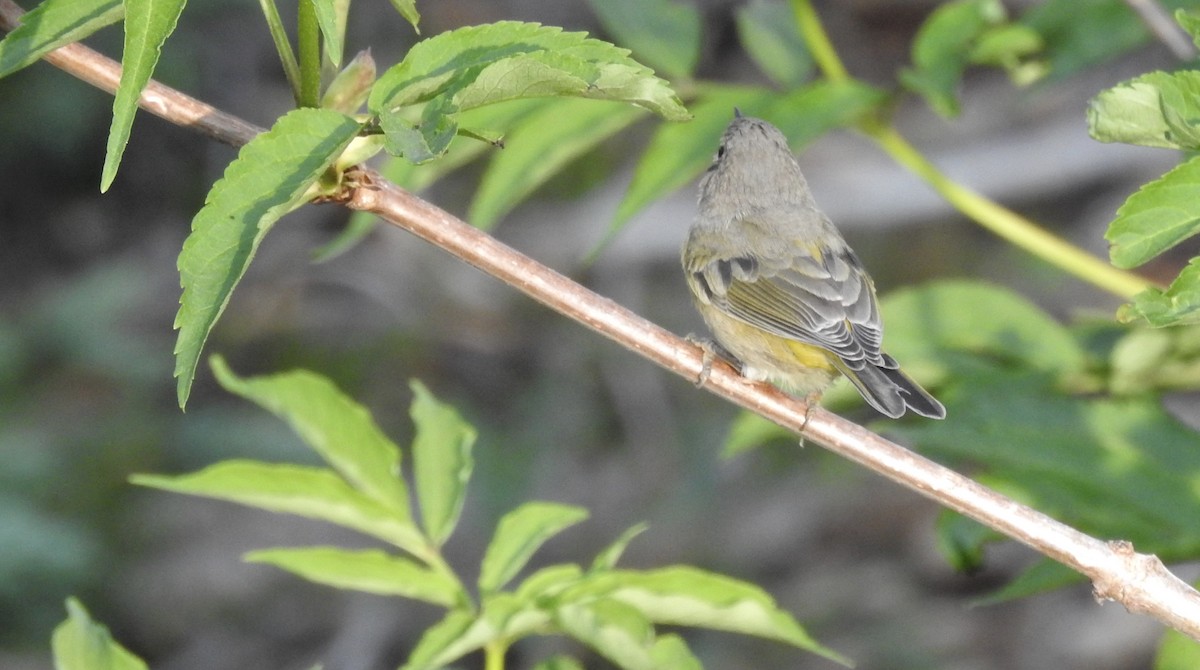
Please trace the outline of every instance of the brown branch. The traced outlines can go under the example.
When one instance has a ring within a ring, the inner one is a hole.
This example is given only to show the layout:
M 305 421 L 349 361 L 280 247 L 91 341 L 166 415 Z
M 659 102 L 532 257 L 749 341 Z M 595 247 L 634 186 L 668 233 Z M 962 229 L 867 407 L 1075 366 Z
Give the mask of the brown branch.
M 1200 594 L 1169 572 L 1155 556 L 1137 554 L 1127 542 L 1101 542 L 820 408 L 809 410 L 803 403 L 767 385 L 748 382 L 727 365 L 717 361 L 703 385 L 707 389 L 796 433 L 1032 548 L 1092 579 L 1096 599 L 1120 601 L 1129 611 L 1147 614 L 1200 641 Z M 372 212 L 525 293 L 532 298 L 692 382 L 699 378 L 704 361 L 701 349 L 500 242 L 433 205 L 388 182 L 372 169 L 360 168 L 347 173 L 346 186 L 338 200 L 356 210 Z M 200 130 L 227 143 L 240 144 L 250 140 L 258 129 L 169 88 L 154 83 L 142 97 L 142 107 L 171 122 Z M 56 51 L 46 59 L 110 91 L 119 77 L 119 64 L 75 44 Z M 20 13 L 9 0 L 0 0 L 0 27 L 11 29 Z

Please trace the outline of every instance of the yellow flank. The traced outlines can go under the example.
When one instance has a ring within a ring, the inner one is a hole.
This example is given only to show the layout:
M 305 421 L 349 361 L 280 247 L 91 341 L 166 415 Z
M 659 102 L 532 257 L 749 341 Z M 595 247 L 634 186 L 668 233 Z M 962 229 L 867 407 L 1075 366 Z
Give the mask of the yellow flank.
M 832 362 L 828 351 L 820 347 L 792 340 L 784 340 L 798 365 L 807 368 L 814 368 L 832 372 L 836 369 Z

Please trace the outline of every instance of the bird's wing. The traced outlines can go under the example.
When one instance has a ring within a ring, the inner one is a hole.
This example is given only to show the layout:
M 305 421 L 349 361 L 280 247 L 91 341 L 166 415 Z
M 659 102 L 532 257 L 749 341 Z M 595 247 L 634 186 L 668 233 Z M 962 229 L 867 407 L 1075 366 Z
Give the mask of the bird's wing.
M 799 251 L 790 257 L 768 261 L 749 254 L 712 260 L 698 268 L 690 268 L 689 280 L 711 304 L 733 317 L 777 335 L 822 347 L 834 353 L 851 369 L 861 369 L 864 364 L 887 367 L 895 367 L 891 359 L 881 354 L 882 325 L 871 280 L 850 248 L 835 250 L 816 246 Z

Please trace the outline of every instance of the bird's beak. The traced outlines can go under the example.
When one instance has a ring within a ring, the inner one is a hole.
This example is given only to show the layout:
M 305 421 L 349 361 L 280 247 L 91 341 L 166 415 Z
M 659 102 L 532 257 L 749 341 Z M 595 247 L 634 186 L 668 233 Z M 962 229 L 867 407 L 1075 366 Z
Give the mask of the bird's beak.
M 741 113 L 739 108 L 735 107 L 734 108 L 734 114 L 735 118 L 742 118 L 743 114 Z

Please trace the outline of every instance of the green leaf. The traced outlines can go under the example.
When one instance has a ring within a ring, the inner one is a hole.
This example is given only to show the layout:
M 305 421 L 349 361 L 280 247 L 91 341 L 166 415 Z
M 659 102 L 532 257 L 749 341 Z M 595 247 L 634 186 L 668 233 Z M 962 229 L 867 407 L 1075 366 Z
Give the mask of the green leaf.
M 998 0 L 959 0 L 940 5 L 921 26 L 913 43 L 912 52 L 913 67 L 901 71 L 900 80 L 909 89 L 921 95 L 936 112 L 946 117 L 957 116 L 959 109 L 956 93 L 963 72 L 970 61 L 971 50 L 975 42 L 991 27 L 1002 23 L 1007 16 L 1003 6 Z
M 949 280 L 891 292 L 882 299 L 881 310 L 887 327 L 885 347 L 908 366 L 922 360 L 934 359 L 947 350 L 966 352 L 1041 371 L 1053 372 L 1060 375 L 1078 372 L 1085 366 L 1085 355 L 1079 344 L 1065 328 L 1028 301 L 1006 289 L 979 282 Z
M 687 78 L 691 76 L 698 60 L 700 47 L 701 23 L 699 12 L 694 5 L 663 0 L 589 0 L 589 4 L 607 30 L 623 45 L 631 49 L 636 57 L 672 77 Z
M 1174 630 L 1167 630 L 1159 647 L 1154 663 L 1153 670 L 1193 670 L 1200 667 L 1200 643 L 1193 639 Z
M 457 133 L 457 124 L 452 115 L 453 110 L 444 100 L 427 104 L 420 120 L 417 124 L 410 123 L 401 112 L 384 111 L 379 117 L 380 127 L 384 133 L 386 151 L 392 155 L 402 157 L 415 164 L 421 164 L 439 157 L 445 153 Z
M 414 397 L 410 412 L 416 431 L 412 447 L 416 488 L 426 532 L 434 544 L 440 546 L 450 536 L 460 516 L 473 466 L 471 450 L 476 438 L 476 430 L 465 421 L 452 406 L 441 403 L 419 382 L 413 380 L 410 384 Z
M 536 571 L 523 581 L 515 591 L 515 596 L 520 600 L 526 602 L 537 603 L 556 596 L 565 589 L 578 583 L 583 574 L 582 568 L 575 564 L 559 564 L 546 567 Z
M 733 107 L 739 107 L 746 115 L 757 115 L 766 109 L 774 93 L 764 88 L 719 86 L 704 89 L 701 98 L 692 106 L 693 120 L 690 124 L 664 124 L 659 127 L 636 167 L 632 182 L 617 210 L 610 228 L 610 236 L 635 214 L 651 202 L 668 194 L 689 183 L 710 164 L 720 138 L 733 115 Z
M 324 521 L 356 530 L 391 543 L 419 557 L 427 555 L 427 543 L 412 522 L 350 486 L 332 471 L 326 469 L 286 464 L 273 464 L 235 460 L 216 464 L 195 473 L 173 477 L 154 475 L 135 475 L 130 478 L 133 483 L 175 492 L 229 501 L 274 512 L 291 514 Z
M 567 165 L 639 119 L 643 114 L 637 108 L 622 104 L 568 99 L 548 104 L 526 116 L 506 138 L 504 149 L 495 154 L 482 178 L 468 213 L 468 220 L 475 226 L 485 230 L 490 229 L 500 218 Z
M 80 602 L 72 597 L 66 601 L 68 619 L 58 626 L 53 633 L 52 642 L 56 670 L 146 670 L 146 664 L 113 640 L 107 628 L 93 620 Z
M 537 631 L 544 632 L 551 622 L 547 614 L 534 606 L 510 594 L 503 593 L 485 597 L 480 615 L 476 617 L 466 610 L 453 610 L 442 621 L 427 629 L 401 670 L 420 670 L 441 668 L 466 654 L 480 649 L 490 642 L 501 639 L 510 641 Z
M 530 502 L 522 505 L 501 518 L 495 534 L 486 551 L 482 564 L 479 580 L 480 591 L 486 594 L 499 590 L 521 570 L 541 545 L 566 528 L 584 520 L 589 515 L 585 509 L 556 503 Z
M 562 605 L 554 610 L 555 621 L 567 634 L 583 643 L 619 667 L 631 670 L 655 670 L 660 667 L 653 661 L 654 630 L 649 620 L 636 608 L 613 599 L 598 599 L 586 603 Z
M 113 117 L 109 132 L 100 190 L 106 192 L 114 180 L 130 134 L 140 95 L 152 75 L 161 54 L 162 45 L 175 29 L 186 0 L 125 0 L 126 11 L 125 32 L 121 79 L 113 102 Z
M 1149 36 L 1144 25 L 1126 3 L 1119 0 L 1048 0 L 1032 6 L 1020 19 L 1021 23 L 1032 28 L 1041 35 L 1045 46 L 1042 54 L 1048 60 L 1050 77 L 1060 78 L 1089 66 L 1108 60 L 1142 43 Z
M 1171 248 L 1200 231 L 1200 157 L 1193 157 L 1157 179 L 1144 185 L 1121 206 L 1105 234 L 1105 239 L 1109 242 L 1111 262 L 1118 267 L 1129 268 L 1140 265 Z
M 1121 142 L 1155 147 L 1176 148 L 1195 150 L 1200 147 L 1200 72 L 1187 70 L 1173 73 L 1155 72 L 1146 74 L 1102 92 L 1090 102 L 1088 112 L 1089 131 L 1093 138 L 1105 142 Z
M 1132 304 L 1124 306 L 1118 315 L 1124 322 L 1138 318 L 1143 319 L 1152 326 L 1157 327 L 1192 325 L 1200 323 L 1200 258 L 1193 258 L 1165 292 L 1152 287 L 1135 296 Z
M 207 196 L 206 203 L 192 221 L 192 231 L 184 243 L 178 262 L 183 292 L 174 326 L 180 330 L 175 348 L 179 406 L 185 406 L 203 345 L 254 255 L 259 243 L 276 221 L 310 195 L 309 190 L 357 134 L 360 124 L 346 116 L 329 110 L 298 109 L 280 118 L 272 129 L 245 145 Z
M 330 83 L 322 97 L 320 104 L 322 108 L 334 110 L 348 115 L 357 113 L 366 100 L 376 76 L 376 65 L 368 49 L 358 53 L 355 57 Z
M 453 143 L 439 159 L 418 165 L 407 160 L 390 157 L 379 170 L 384 177 L 411 192 L 420 192 L 450 173 L 471 162 L 495 147 L 487 142 L 473 141 Z M 506 131 L 532 111 L 555 101 L 548 99 L 526 99 L 506 102 L 465 111 L 459 114 L 460 131 L 469 129 L 480 134 Z M 314 262 L 327 262 L 354 246 L 374 230 L 377 220 L 374 215 L 364 212 L 354 212 L 344 230 L 332 240 L 314 252 Z
M 755 585 L 688 566 L 675 566 L 647 571 L 614 571 L 595 574 L 583 580 L 579 586 L 569 590 L 560 597 L 562 603 L 586 602 L 593 598 L 610 598 L 634 607 L 653 623 L 699 627 L 745 634 L 776 640 L 813 652 L 839 663 L 849 664 L 844 658 L 814 641 L 789 613 L 779 608 L 767 593 Z
M 703 670 L 703 666 L 690 650 L 684 640 L 677 635 L 669 634 L 659 637 L 656 641 L 651 653 L 655 668 L 670 668 L 674 670 Z
M 1200 13 L 1193 10 L 1179 9 L 1175 13 L 1175 19 L 1179 24 L 1192 38 L 1197 47 L 1200 47 Z
M 221 358 L 214 355 L 211 362 L 214 373 L 223 388 L 255 403 L 284 420 L 315 451 L 357 489 L 402 518 L 411 521 L 407 488 L 400 476 L 401 451 L 382 431 L 365 408 L 343 393 L 329 379 L 308 371 L 300 370 L 268 376 L 238 378 Z
M 447 607 L 453 607 L 466 601 L 467 596 L 453 578 L 420 565 L 412 560 L 391 555 L 379 550 L 352 551 L 333 547 L 311 547 L 307 548 L 278 548 L 251 552 L 244 557 L 245 561 L 270 564 L 319 584 L 381 595 L 405 597 Z
M 1192 390 L 1200 388 L 1200 325 L 1165 328 L 1152 323 L 1156 327 L 1130 329 L 1112 345 L 1108 386 L 1113 395 L 1132 395 L 1159 391 Z M 1196 273 L 1191 266 L 1184 273 Z M 1193 264 L 1200 264 L 1200 260 L 1193 260 Z
M 375 114 L 441 97 L 447 100 L 445 109 L 465 109 L 517 98 L 570 95 L 631 102 L 672 120 L 685 120 L 689 115 L 667 84 L 628 56 L 628 51 L 586 36 L 536 24 L 507 21 L 479 26 L 465 27 L 421 41 L 411 48 L 403 61 L 385 72 L 376 84 L 367 105 Z
M 880 89 L 855 81 L 836 83 L 820 81 L 790 92 L 775 99 L 763 113 L 764 118 L 774 123 L 788 138 L 790 147 L 795 151 L 800 151 L 807 145 L 830 130 L 854 125 L 886 102 L 888 95 Z
M 392 5 L 401 15 L 406 20 L 412 25 L 415 31 L 419 34 L 419 27 L 420 15 L 415 6 L 415 0 L 391 0 Z
M 349 0 L 307 0 L 312 2 L 320 29 L 323 37 L 326 57 L 334 67 L 340 67 L 343 60 L 346 22 L 349 5 Z
M 743 47 L 763 72 L 775 83 L 786 88 L 796 88 L 811 76 L 814 62 L 798 30 L 795 18 L 790 8 L 784 2 L 772 0 L 752 0 L 747 4 L 738 9 L 736 17 L 739 39 Z
M 1084 579 L 1080 574 L 1050 559 L 1041 559 L 1005 586 L 985 596 L 972 600 L 973 604 L 980 606 L 1002 604 L 1079 583 Z
M 573 658 L 561 655 L 557 655 L 540 662 L 533 667 L 533 670 L 586 670 L 585 666 Z
M 724 458 L 731 458 L 741 453 L 757 447 L 769 441 L 782 438 L 787 439 L 795 438 L 793 433 L 766 419 L 757 414 L 750 412 L 741 412 L 734 420 L 724 443 L 721 455 Z
M 22 16 L 20 25 L 7 34 L 0 42 L 0 79 L 33 63 L 49 52 L 67 44 L 79 41 L 104 27 L 120 21 L 124 15 L 124 3 L 120 0 L 45 0 L 36 7 Z
M 589 571 L 593 572 L 613 570 L 631 541 L 647 529 L 648 525 L 643 522 L 626 529 L 615 541 L 597 555 Z
M 1200 550 L 1200 514 L 1189 513 L 1200 508 L 1200 496 L 1194 482 L 1195 447 L 1200 436 L 1165 412 L 1156 397 L 1116 398 L 1070 396 L 1055 388 L 1053 379 L 1007 361 L 976 360 L 968 382 L 956 384 L 944 395 L 956 421 L 932 428 L 931 422 L 894 423 L 888 430 L 931 457 L 953 463 L 966 463 L 1037 509 L 1094 536 L 1123 538 L 1167 561 L 1193 556 Z

